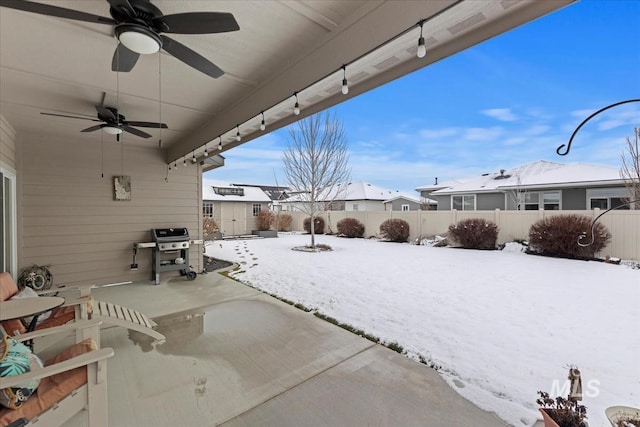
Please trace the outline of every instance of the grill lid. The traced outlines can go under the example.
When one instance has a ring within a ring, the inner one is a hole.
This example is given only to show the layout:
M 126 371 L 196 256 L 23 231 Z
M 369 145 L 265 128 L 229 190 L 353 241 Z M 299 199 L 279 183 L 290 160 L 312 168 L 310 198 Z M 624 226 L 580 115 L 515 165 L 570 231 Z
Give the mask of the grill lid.
M 157 242 L 173 242 L 180 241 L 189 240 L 189 234 L 187 228 L 167 228 L 163 229 L 152 229 L 151 231 L 152 239 Z

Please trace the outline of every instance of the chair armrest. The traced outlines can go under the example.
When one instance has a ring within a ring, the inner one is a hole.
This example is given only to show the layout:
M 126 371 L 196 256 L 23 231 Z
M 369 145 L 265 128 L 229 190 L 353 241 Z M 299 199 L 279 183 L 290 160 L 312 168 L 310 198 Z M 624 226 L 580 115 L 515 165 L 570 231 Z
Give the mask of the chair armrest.
M 106 359 L 113 356 L 114 352 L 112 348 L 103 348 L 105 349 L 94 350 L 61 362 L 39 369 L 19 375 L 6 377 L 0 377 L 0 389 L 9 387 L 13 387 L 30 381 L 36 379 L 40 379 L 68 371 L 80 367 L 86 366 Z
M 76 298 L 78 297 L 91 296 L 91 290 L 97 286 L 91 286 L 89 287 L 65 287 L 43 290 L 37 292 L 39 296 L 60 296 L 68 299 L 68 295 L 75 294 L 72 296 Z
M 61 326 L 46 328 L 23 334 L 12 337 L 14 339 L 21 342 L 56 334 L 61 333 L 66 333 L 89 328 L 99 328 L 102 323 L 102 320 L 81 320 Z

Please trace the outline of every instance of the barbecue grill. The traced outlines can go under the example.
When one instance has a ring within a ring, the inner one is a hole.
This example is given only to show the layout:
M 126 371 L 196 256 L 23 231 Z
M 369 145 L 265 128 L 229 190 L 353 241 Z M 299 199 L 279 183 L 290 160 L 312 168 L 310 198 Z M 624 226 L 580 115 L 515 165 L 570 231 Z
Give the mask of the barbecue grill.
M 165 228 L 161 229 L 151 229 L 151 235 L 152 239 L 155 243 L 153 250 L 153 279 L 156 285 L 160 283 L 160 273 L 170 271 L 178 271 L 189 280 L 194 280 L 197 276 L 196 272 L 192 270 L 189 264 L 189 254 L 190 240 L 187 228 Z

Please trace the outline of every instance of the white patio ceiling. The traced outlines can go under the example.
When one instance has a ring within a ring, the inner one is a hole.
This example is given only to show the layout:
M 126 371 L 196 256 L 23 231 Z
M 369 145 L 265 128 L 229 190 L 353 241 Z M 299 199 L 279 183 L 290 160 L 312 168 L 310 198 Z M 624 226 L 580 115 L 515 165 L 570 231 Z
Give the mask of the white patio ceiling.
M 225 76 L 214 79 L 192 69 L 166 53 L 141 56 L 131 73 L 111 72 L 111 59 L 117 43 L 111 26 L 50 17 L 0 7 L 0 112 L 16 130 L 100 140 L 100 132 L 79 133 L 93 123 L 88 121 L 45 116 L 43 112 L 95 117 L 95 106 L 104 101 L 104 106 L 115 107 L 129 120 L 164 122 L 170 127 L 161 133 L 156 129 L 144 129 L 154 137 L 145 139 L 124 133 L 125 143 L 156 145 L 161 137 L 168 162 L 193 153 L 200 157 L 206 143 L 211 152 L 221 134 L 225 151 L 259 136 L 260 114 L 264 110 L 268 132 L 390 81 L 564 6 L 574 0 L 535 1 L 521 0 L 329 1 L 197 1 L 153 0 L 165 15 L 196 11 L 217 11 L 233 13 L 241 31 L 207 35 L 170 35 L 209 59 L 225 71 Z M 104 0 L 39 1 L 39 2 L 109 17 L 109 4 Z M 428 52 L 425 58 L 416 58 L 420 20 L 425 20 L 424 31 Z M 348 96 L 340 92 L 344 64 L 350 88 Z M 298 93 L 302 114 L 293 116 L 294 92 Z M 242 142 L 235 141 L 236 127 L 239 123 Z M 422 96 L 428 101 L 428 90 Z

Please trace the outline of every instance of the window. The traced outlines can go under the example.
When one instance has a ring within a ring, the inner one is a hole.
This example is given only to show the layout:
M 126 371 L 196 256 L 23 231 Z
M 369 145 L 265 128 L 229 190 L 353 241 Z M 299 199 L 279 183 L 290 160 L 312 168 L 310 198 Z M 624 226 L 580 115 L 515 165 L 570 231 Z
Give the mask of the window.
M 475 195 L 464 195 L 460 196 L 452 196 L 452 209 L 461 210 L 465 210 L 470 211 L 475 210 Z
M 607 198 L 592 198 L 590 201 L 590 209 L 596 209 L 596 208 L 604 210 L 608 209 L 608 205 L 609 199 Z
M 544 207 L 545 210 L 560 210 L 560 191 L 554 192 L 547 192 L 543 193 L 543 197 Z
M 525 193 L 524 196 L 524 209 L 527 210 L 538 210 L 539 208 L 539 193 Z
M 244 190 L 243 188 L 235 187 L 213 187 L 215 193 L 219 195 L 233 195 L 244 196 Z
M 353 211 L 358 211 L 359 209 L 359 208 L 358 204 L 353 204 Z
M 629 194 L 628 190 L 624 187 L 611 187 L 609 188 L 599 188 L 587 189 L 586 195 L 587 197 L 587 204 L 591 210 L 597 208 L 604 210 L 613 208 L 617 208 L 625 210 L 629 209 L 629 206 L 622 206 L 628 198 Z
M 213 217 L 213 211 L 214 213 L 213 207 L 213 203 L 211 202 L 204 202 L 203 205 L 203 216 L 205 217 L 209 217 L 209 218 Z
M 262 205 L 259 203 L 254 203 L 252 206 L 253 215 L 254 217 L 258 216 L 258 214 L 261 210 L 262 209 Z
M 401 211 L 405 212 L 406 211 L 410 211 L 410 205 L 408 204 L 402 204 L 401 209 Z

